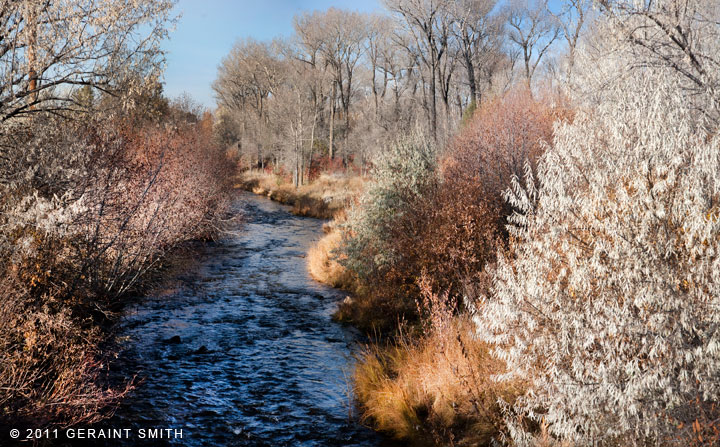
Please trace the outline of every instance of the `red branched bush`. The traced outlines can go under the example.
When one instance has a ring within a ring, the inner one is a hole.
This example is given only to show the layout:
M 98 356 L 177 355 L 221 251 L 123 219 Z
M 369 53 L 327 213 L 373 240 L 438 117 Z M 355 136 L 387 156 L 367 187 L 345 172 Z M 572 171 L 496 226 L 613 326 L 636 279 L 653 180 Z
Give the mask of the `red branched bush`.
M 494 262 L 497 249 L 506 247 L 508 236 L 505 229 L 507 218 L 513 211 L 502 195 L 510 187 L 513 176 L 523 178 L 526 162 L 534 171 L 538 159 L 544 152 L 546 144 L 552 141 L 553 123 L 558 117 L 567 116 L 567 111 L 551 107 L 546 101 L 535 101 L 527 90 L 520 89 L 484 103 L 476 112 L 469 124 L 450 145 L 440 165 L 442 181 L 429 207 L 434 210 L 423 250 L 429 262 L 424 266 L 429 276 L 440 289 L 458 293 L 464 283 L 485 284 L 484 271 L 486 264 Z
M 508 237 L 505 228 L 507 218 L 513 211 L 503 198 L 503 192 L 510 187 L 513 176 L 522 178 L 526 162 L 533 170 L 544 149 L 544 145 L 552 139 L 553 123 L 559 112 L 547 103 L 533 100 L 527 90 L 517 90 L 483 104 L 468 125 L 449 146 L 440 162 L 438 185 L 416 203 L 416 209 L 400 217 L 395 228 L 397 241 L 402 247 L 397 251 L 406 254 L 393 273 L 398 277 L 412 280 L 412 292 L 417 293 L 414 284 L 422 272 L 435 290 L 448 291 L 452 294 L 462 293 L 465 283 L 480 284 L 485 283 L 484 271 L 486 264 L 494 262 L 497 250 L 506 247 Z
M 463 202 L 469 208 L 482 203 L 492 214 L 482 213 L 487 217 L 496 219 L 496 226 L 503 228 L 506 217 L 511 211 L 503 196 L 503 192 L 509 187 L 513 176 L 523 178 L 526 162 L 534 170 L 538 159 L 544 152 L 546 144 L 552 141 L 553 123 L 556 119 L 568 115 L 567 111 L 554 108 L 546 101 L 535 101 L 527 89 L 517 89 L 483 104 L 476 112 L 469 124 L 450 145 L 448 153 L 441 165 L 442 175 L 445 180 L 444 189 L 449 198 L 454 196 L 456 201 Z

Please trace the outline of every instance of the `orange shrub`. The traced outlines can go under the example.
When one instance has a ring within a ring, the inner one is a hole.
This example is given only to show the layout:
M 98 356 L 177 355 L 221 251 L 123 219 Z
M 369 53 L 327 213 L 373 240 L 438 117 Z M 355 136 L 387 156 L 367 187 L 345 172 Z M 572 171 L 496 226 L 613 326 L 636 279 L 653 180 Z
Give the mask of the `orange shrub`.
M 418 275 L 424 273 L 434 289 L 459 294 L 466 283 L 483 283 L 485 265 L 494 262 L 497 249 L 506 247 L 508 238 L 505 228 L 507 218 L 513 211 L 504 199 L 503 193 L 509 186 L 513 176 L 522 177 L 526 161 L 534 169 L 538 159 L 544 151 L 544 143 L 552 140 L 553 122 L 559 113 L 547 103 L 533 100 L 526 90 L 517 90 L 487 102 L 478 109 L 470 123 L 449 146 L 440 162 L 438 184 L 416 203 L 416 209 L 401 216 L 395 228 L 394 235 L 403 258 L 390 273 L 394 283 L 411 281 L 410 290 L 416 296 Z
M 553 122 L 562 112 L 543 101 L 533 100 L 528 90 L 520 89 L 486 102 L 478 109 L 470 122 L 450 145 L 440 164 L 442 181 L 435 196 L 429 200 L 431 225 L 418 252 L 420 257 L 424 252 L 427 263 L 421 266 L 439 289 L 459 293 L 464 283 L 484 284 L 484 265 L 494 262 L 497 249 L 506 247 L 508 238 L 505 228 L 507 218 L 513 211 L 504 199 L 503 193 L 510 186 L 513 176 L 523 177 L 526 162 L 534 169 L 545 148 L 545 143 L 552 140 Z

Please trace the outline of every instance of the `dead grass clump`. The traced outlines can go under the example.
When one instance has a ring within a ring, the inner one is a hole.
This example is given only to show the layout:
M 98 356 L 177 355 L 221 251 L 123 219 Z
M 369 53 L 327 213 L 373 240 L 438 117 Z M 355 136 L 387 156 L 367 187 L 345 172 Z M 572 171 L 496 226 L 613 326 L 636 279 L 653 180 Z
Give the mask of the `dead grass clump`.
M 340 246 L 342 242 L 342 234 L 338 229 L 333 228 L 309 250 L 307 257 L 307 264 L 310 275 L 316 280 L 332 287 L 340 288 L 353 292 L 356 288 L 356 278 L 354 274 L 339 263 L 337 250 Z
M 363 411 L 363 418 L 377 429 L 391 434 L 396 438 L 427 445 L 488 445 L 493 437 L 497 437 L 503 429 L 501 409 L 497 399 L 512 402 L 522 389 L 520 384 L 497 382 L 492 376 L 503 372 L 504 364 L 490 355 L 488 346 L 472 338 L 473 326 L 465 317 L 453 317 L 444 328 L 438 328 L 419 340 L 402 335 L 388 347 L 375 346 L 367 348 L 360 358 L 354 374 L 356 396 Z

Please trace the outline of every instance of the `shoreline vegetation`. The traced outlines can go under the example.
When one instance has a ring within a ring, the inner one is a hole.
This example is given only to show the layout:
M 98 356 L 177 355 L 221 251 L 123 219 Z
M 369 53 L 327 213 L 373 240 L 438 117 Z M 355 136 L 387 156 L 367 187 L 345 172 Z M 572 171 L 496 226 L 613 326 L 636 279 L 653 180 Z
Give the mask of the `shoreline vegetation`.
M 158 122 L 172 124 L 173 131 L 135 122 L 132 130 L 111 121 L 74 124 L 70 133 L 67 125 L 46 117 L 36 117 L 33 123 L 38 134 L 30 136 L 19 152 L 9 154 L 13 162 L 23 164 L 32 159 L 37 177 L 18 182 L 3 193 L 1 203 L 4 210 L 0 248 L 11 253 L 0 266 L 4 274 L 0 284 L 0 355 L 2 359 L 0 402 L 2 409 L 0 427 L 60 427 L 94 423 L 106 418 L 134 385 L 130 377 L 124 384 L 108 383 L 107 376 L 117 349 L 112 328 L 129 298 L 143 292 L 163 278 L 164 265 L 175 266 L 175 259 L 189 243 L 214 239 L 228 217 L 231 187 L 232 159 L 213 143 L 210 116 L 184 115 L 182 119 L 173 118 L 171 112 L 183 110 L 172 104 Z M 57 193 L 43 191 L 38 180 L 62 176 L 68 190 L 59 198 Z M 71 161 L 72 152 L 87 155 Z M 55 135 L 49 142 L 44 136 Z
M 3 47 L 0 58 L 0 72 L 5 81 L 0 92 L 0 426 L 4 445 L 11 427 L 40 429 L 94 424 L 110 416 L 118 403 L 134 386 L 132 376 L 118 384 L 110 381 L 109 372 L 118 353 L 112 327 L 131 296 L 141 293 L 162 274 L 162 265 L 190 241 L 207 241 L 217 235 L 228 215 L 236 155 L 217 142 L 214 116 L 185 96 L 169 100 L 163 93 L 161 78 L 164 54 L 161 47 L 172 21 L 173 0 L 150 0 L 139 2 L 74 0 L 67 2 L 19 1 L 4 5 L 0 13 Z
M 373 339 L 359 354 L 353 378 L 355 394 L 365 423 L 411 445 L 488 445 L 506 430 L 500 400 L 511 404 L 526 389 L 523 381 L 496 382 L 494 376 L 506 373 L 505 363 L 491 355 L 491 347 L 474 336 L 475 328 L 465 303 L 459 301 L 458 293 L 480 294 L 489 282 L 484 267 L 495 262 L 495 250 L 506 251 L 509 239 L 503 223 L 512 211 L 503 198 L 503 189 L 511 185 L 502 181 L 521 174 L 525 165 L 513 160 L 526 160 L 533 169 L 545 142 L 552 138 L 552 121 L 571 116 L 567 108 L 531 98 L 528 92 L 521 89 L 489 101 L 473 114 L 449 149 L 441 153 L 422 134 L 400 139 L 377 160 L 363 194 L 325 226 L 327 234 L 307 253 L 308 270 L 314 279 L 350 293 L 333 316 L 336 320 L 358 327 Z M 382 266 L 381 253 L 396 253 L 395 259 Z M 476 284 L 467 285 L 474 273 Z

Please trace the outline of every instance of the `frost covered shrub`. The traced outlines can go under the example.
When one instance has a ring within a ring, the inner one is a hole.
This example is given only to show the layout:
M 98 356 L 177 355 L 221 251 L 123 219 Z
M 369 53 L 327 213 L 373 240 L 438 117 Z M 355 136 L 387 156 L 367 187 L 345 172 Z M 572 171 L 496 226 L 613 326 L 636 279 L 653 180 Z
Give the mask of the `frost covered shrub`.
M 506 220 L 513 210 L 503 198 L 503 191 L 510 187 L 513 175 L 522 175 L 526 162 L 532 167 L 544 150 L 544 143 L 552 138 L 552 121 L 558 117 L 558 110 L 543 102 L 533 100 L 529 92 L 522 89 L 485 103 L 478 111 L 473 119 L 447 149 L 438 166 L 434 154 L 426 155 L 431 149 L 422 147 L 423 141 L 403 142 L 390 150 L 376 164 L 373 185 L 349 217 L 346 266 L 356 273 L 373 295 L 386 295 L 385 302 L 399 304 L 398 310 L 414 313 L 413 304 L 419 295 L 418 280 L 422 276 L 429 282 L 433 290 L 455 296 L 462 294 L 468 284 L 489 283 L 485 270 L 486 265 L 494 263 L 498 249 L 504 249 L 507 243 Z
M 437 152 L 431 140 L 416 134 L 401 139 L 380 154 L 375 161 L 371 176 L 372 180 L 359 200 L 348 212 L 348 217 L 343 229 L 345 236 L 342 252 L 342 264 L 357 275 L 361 283 L 370 286 L 376 302 L 368 307 L 394 325 L 398 315 L 414 313 L 414 299 L 408 297 L 407 289 L 415 287 L 415 276 L 419 276 L 421 272 L 408 271 L 405 265 L 410 256 L 410 245 L 419 243 L 419 237 L 423 235 L 428 221 L 424 214 L 425 208 L 422 204 L 437 187 Z
M 392 241 L 387 238 L 393 233 L 393 227 L 396 220 L 412 212 L 416 200 L 420 198 L 436 185 L 437 154 L 431 139 L 415 134 L 399 140 L 376 158 L 371 174 L 372 181 L 356 206 L 350 209 L 346 228 L 353 234 L 347 242 L 347 250 L 350 257 L 348 264 L 363 277 L 388 269 L 402 254 L 392 248 Z
M 720 139 L 703 131 L 702 123 L 693 120 L 682 90 L 668 73 L 656 69 L 617 80 L 598 106 L 578 112 L 573 122 L 557 125 L 553 147 L 544 156 L 537 171 L 541 190 L 515 188 L 510 202 L 522 208 L 537 200 L 537 209 L 529 216 L 516 215 L 518 243 L 514 261 L 500 259 L 491 297 L 480 304 L 475 319 L 481 337 L 496 345 L 495 353 L 508 364 L 508 378 L 529 380 L 530 390 L 513 406 L 516 412 L 545 425 L 553 436 L 576 445 L 667 445 L 684 436 L 705 409 L 713 408 L 720 394 L 720 257 Z M 510 435 L 518 445 L 533 445 L 533 435 L 509 413 Z
M 610 43 L 614 50 L 624 52 L 627 69 L 641 71 L 648 66 L 665 68 L 673 74 L 679 87 L 686 92 L 685 100 L 694 104 L 696 113 L 704 116 L 710 126 L 720 126 L 720 59 L 716 56 L 720 50 L 720 4 L 714 0 L 671 0 L 649 1 L 627 0 L 598 0 L 596 4 L 601 15 L 606 19 L 597 32 L 603 44 Z M 596 64 L 591 61 L 590 68 Z

